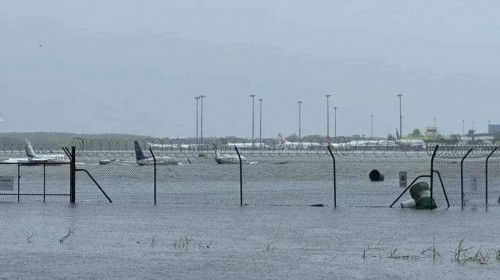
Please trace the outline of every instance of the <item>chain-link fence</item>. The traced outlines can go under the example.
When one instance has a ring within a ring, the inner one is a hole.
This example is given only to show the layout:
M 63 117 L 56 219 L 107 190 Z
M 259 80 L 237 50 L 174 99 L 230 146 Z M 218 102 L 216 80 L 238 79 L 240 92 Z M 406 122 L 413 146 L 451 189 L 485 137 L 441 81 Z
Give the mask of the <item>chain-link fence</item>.
M 76 139 L 70 143 L 76 146 L 76 168 L 87 170 L 115 203 L 154 203 L 167 204 L 266 205 L 321 205 L 347 207 L 388 207 L 404 189 L 400 187 L 400 172 L 406 172 L 407 184 L 420 175 L 430 175 L 433 146 L 419 147 L 401 146 L 395 147 L 386 143 L 360 142 L 356 144 L 326 143 L 319 146 L 308 143 L 304 146 L 280 146 L 279 142 L 253 146 L 246 143 L 221 143 L 217 141 L 203 144 L 168 143 L 152 139 L 144 139 L 137 142 L 146 156 L 153 154 L 157 160 L 156 168 L 153 164 L 139 165 L 135 155 L 133 140 L 94 140 Z M 433 166 L 438 173 L 434 174 L 434 196 L 439 206 L 447 206 L 441 184 L 442 180 L 451 205 L 460 206 L 463 192 L 464 204 L 469 206 L 482 205 L 486 203 L 486 158 L 492 150 L 485 146 L 477 147 L 464 159 L 471 147 L 463 145 L 445 145 L 438 149 Z M 1 191 L 0 200 L 17 201 L 19 192 L 22 200 L 44 199 L 43 190 L 52 195 L 49 200 L 68 200 L 70 171 L 68 165 L 48 166 L 27 166 L 12 164 L 0 164 L 0 176 L 15 176 L 15 181 L 12 191 Z M 87 174 L 83 172 L 76 172 L 76 201 L 108 202 L 106 198 Z M 494 153 L 489 160 L 488 175 L 488 203 L 496 203 L 500 194 L 500 159 Z M 4 156 L 20 156 L 22 148 L 11 147 L 10 152 L 4 152 Z M 375 170 L 383 176 L 383 180 L 370 180 L 369 173 Z M 17 168 L 21 169 L 21 180 L 17 180 Z M 240 150 L 241 166 L 235 147 Z M 332 150 L 332 155 L 327 150 L 328 144 Z M 410 199 L 408 194 L 400 200 Z M 429 182 L 428 177 L 421 180 Z M 161 161 L 168 157 L 169 161 Z
M 0 197 L 1 201 L 69 201 L 69 164 L 35 163 L 21 163 L 17 164 L 11 163 L 0 163 Z

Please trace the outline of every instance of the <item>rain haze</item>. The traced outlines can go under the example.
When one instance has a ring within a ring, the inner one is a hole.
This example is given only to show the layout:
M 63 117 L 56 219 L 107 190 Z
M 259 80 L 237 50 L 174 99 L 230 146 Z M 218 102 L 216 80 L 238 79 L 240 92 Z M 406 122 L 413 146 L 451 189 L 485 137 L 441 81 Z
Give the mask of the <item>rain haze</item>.
M 496 1 L 317 1 L 121 1 L 2 1 L 0 16 L 0 120 L 0 132 L 49 131 L 87 133 L 125 133 L 164 137 L 195 136 L 196 112 L 195 96 L 204 94 L 204 135 L 251 137 L 252 100 L 248 95 L 255 94 L 255 122 L 258 130 L 259 98 L 263 99 L 263 137 L 274 137 L 279 133 L 286 135 L 298 132 L 298 101 L 302 101 L 302 135 L 318 134 L 326 135 L 326 94 L 330 94 L 330 129 L 333 129 L 333 107 L 337 107 L 337 131 L 339 135 L 370 134 L 370 115 L 374 115 L 374 135 L 384 137 L 399 127 L 399 105 L 397 94 L 402 94 L 403 133 L 407 134 L 416 128 L 422 129 L 435 123 L 442 134 L 459 133 L 473 127 L 479 132 L 486 131 L 488 122 L 498 123 L 500 50 L 500 3 Z

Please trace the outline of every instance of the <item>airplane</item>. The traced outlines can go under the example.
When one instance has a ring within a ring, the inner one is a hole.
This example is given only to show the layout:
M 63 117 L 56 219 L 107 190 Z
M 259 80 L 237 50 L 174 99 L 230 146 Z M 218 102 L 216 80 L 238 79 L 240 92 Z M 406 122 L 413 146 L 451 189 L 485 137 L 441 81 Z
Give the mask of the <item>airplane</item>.
M 136 160 L 137 164 L 141 165 L 152 165 L 154 164 L 154 160 L 152 156 L 150 157 L 145 156 L 138 142 L 139 141 L 134 141 Z M 167 156 L 163 156 L 165 157 L 156 157 L 156 164 L 159 165 L 181 165 L 183 164 Z
M 28 156 L 29 162 L 42 163 L 48 162 L 49 163 L 68 163 L 71 161 L 63 154 L 36 154 L 28 138 L 25 138 L 25 145 L 26 155 Z
M 267 145 L 263 143 L 254 143 L 253 146 L 251 142 L 247 142 L 249 143 L 228 143 L 227 146 L 235 148 L 233 147 L 236 147 L 241 149 L 262 148 L 268 148 L 268 145 Z
M 423 140 L 413 139 L 408 139 L 410 140 L 404 139 L 399 139 L 397 140 L 396 141 L 396 145 L 397 144 L 402 148 L 412 149 L 419 150 L 425 150 L 426 146 L 426 144 Z
M 384 148 L 397 147 L 396 142 L 383 139 L 379 140 L 357 140 L 351 141 L 345 144 L 346 147 L 363 148 Z
M 320 143 L 314 142 L 290 142 L 283 138 L 281 134 L 282 133 L 278 134 L 278 147 L 282 149 L 289 149 L 287 148 L 294 149 L 309 149 L 315 147 L 320 147 L 321 145 Z
M 240 162 L 238 155 L 230 154 L 225 154 L 223 155 L 219 152 L 215 143 L 213 143 L 214 148 L 215 152 L 215 161 L 219 164 L 239 164 Z M 244 156 L 241 156 L 241 161 L 244 163 L 249 163 Z
M 1 161 L 4 163 L 15 163 L 13 164 L 20 163 L 30 163 L 30 162 L 28 158 L 11 158 Z
M 63 154 L 36 154 L 33 148 L 29 139 L 25 137 L 24 141 L 25 143 L 25 148 L 26 158 L 10 158 L 2 162 L 7 163 L 22 163 L 20 164 L 27 163 L 68 163 L 71 161 Z
M 346 148 L 346 143 L 332 143 L 331 139 L 332 138 L 328 139 L 328 142 L 326 146 L 331 148 L 333 149 L 337 149 Z
M 118 158 L 115 158 L 111 159 L 103 159 L 99 160 L 99 165 L 128 165 L 134 162 L 126 161 Z
M 156 144 L 148 142 L 146 143 L 148 147 L 162 149 L 194 149 L 199 145 L 195 144 Z

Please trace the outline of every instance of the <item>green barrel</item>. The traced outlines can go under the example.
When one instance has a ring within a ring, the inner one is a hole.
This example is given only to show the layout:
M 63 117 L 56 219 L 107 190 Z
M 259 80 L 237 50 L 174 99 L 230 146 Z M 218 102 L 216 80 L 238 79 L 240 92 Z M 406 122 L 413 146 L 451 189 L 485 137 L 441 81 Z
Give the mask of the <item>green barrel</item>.
M 419 182 L 411 187 L 410 190 L 411 197 L 415 200 L 416 204 L 416 209 L 429 209 L 431 210 L 437 208 L 437 206 L 433 198 L 431 201 L 430 193 L 430 189 L 428 184 L 424 182 Z

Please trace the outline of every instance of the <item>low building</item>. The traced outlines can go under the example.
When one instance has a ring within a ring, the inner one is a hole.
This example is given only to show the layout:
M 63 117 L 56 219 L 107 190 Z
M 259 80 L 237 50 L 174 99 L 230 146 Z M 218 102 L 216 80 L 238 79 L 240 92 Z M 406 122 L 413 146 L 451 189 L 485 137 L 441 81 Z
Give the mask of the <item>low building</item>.
M 433 126 L 431 127 L 426 127 L 425 136 L 429 138 L 436 138 L 438 134 L 437 133 L 437 127 Z
M 500 133 L 500 124 L 489 124 L 488 127 L 488 133 L 492 134 L 495 133 Z

